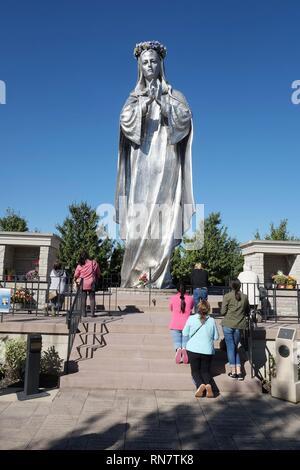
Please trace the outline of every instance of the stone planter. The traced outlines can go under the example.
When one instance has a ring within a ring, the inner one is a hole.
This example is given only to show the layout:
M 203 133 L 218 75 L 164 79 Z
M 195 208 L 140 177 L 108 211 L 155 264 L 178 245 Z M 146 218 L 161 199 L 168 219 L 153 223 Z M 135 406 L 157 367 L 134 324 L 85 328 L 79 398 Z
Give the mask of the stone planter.
M 285 289 L 286 287 L 286 285 L 284 284 L 277 284 L 277 289 Z

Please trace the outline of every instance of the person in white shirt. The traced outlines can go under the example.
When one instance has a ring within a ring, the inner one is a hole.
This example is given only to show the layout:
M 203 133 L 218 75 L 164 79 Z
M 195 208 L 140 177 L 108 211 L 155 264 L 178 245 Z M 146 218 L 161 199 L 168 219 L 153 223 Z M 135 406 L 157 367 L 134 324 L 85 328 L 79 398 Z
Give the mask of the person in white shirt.
M 53 266 L 50 275 L 50 280 L 49 293 L 48 295 L 50 303 L 51 310 L 53 314 L 58 313 L 62 307 L 64 300 L 64 294 L 66 289 L 66 285 L 67 277 L 65 271 L 62 267 L 61 263 L 56 262 Z
M 238 279 L 242 285 L 241 291 L 248 297 L 249 303 L 251 308 L 256 308 L 259 302 L 259 278 L 257 274 L 253 271 L 251 265 L 245 264 L 243 268 L 243 272 L 238 275 Z

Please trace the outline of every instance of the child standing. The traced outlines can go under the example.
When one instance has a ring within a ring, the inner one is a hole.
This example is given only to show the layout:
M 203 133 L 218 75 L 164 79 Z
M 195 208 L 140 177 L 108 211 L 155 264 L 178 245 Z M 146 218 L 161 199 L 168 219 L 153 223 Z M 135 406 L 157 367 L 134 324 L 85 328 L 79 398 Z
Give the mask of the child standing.
M 186 349 L 186 345 L 188 338 L 184 336 L 182 331 L 193 309 L 194 303 L 193 299 L 190 295 L 186 294 L 185 286 L 181 285 L 177 294 L 171 297 L 169 305 L 170 310 L 172 315 L 169 327 L 173 341 L 175 351 L 175 362 L 178 364 L 182 362 L 184 363 L 188 363 L 188 357 Z

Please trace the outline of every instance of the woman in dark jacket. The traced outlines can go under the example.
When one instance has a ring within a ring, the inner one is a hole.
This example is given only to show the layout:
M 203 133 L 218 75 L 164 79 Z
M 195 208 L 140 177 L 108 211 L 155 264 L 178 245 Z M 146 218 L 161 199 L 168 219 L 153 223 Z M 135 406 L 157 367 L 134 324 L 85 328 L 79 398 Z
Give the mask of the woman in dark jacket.
M 221 313 L 224 317 L 222 324 L 226 344 L 228 359 L 231 371 L 228 375 L 234 379 L 243 380 L 243 376 L 241 372 L 241 363 L 239 354 L 237 349 L 241 338 L 241 330 L 245 330 L 247 326 L 247 316 L 250 312 L 248 297 L 240 291 L 241 285 L 240 281 L 237 279 L 231 282 L 232 291 L 224 296 L 222 306 Z

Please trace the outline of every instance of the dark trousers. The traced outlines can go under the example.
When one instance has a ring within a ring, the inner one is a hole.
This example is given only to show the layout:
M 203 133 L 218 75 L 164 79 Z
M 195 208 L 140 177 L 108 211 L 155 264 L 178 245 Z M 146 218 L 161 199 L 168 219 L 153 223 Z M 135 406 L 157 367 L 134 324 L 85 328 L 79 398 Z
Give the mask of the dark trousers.
M 87 296 L 89 293 L 90 305 L 91 315 L 94 316 L 95 308 L 95 291 L 88 291 L 84 290 L 82 293 L 82 310 L 83 316 L 87 316 L 86 308 Z
M 199 353 L 192 352 L 187 350 L 190 365 L 191 369 L 191 374 L 197 389 L 201 384 L 212 384 L 212 379 L 210 371 L 212 355 L 208 355 Z

